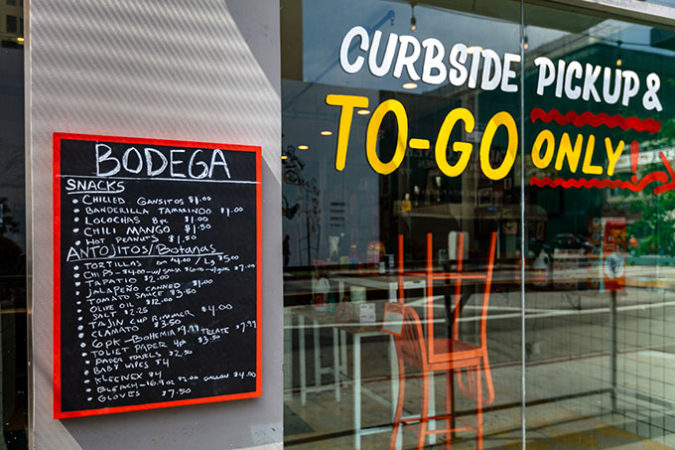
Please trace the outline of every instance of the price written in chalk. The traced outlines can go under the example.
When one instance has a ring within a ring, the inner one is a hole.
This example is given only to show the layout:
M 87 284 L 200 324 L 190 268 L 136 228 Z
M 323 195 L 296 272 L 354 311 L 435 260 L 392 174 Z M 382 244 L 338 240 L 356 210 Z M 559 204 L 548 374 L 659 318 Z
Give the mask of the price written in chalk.
M 198 205 L 202 203 L 207 203 L 212 201 L 212 200 L 211 196 L 188 196 L 187 199 L 189 203 L 194 205 Z
M 220 210 L 221 214 L 226 215 L 224 216 L 229 217 L 233 215 L 240 214 L 244 212 L 244 208 L 241 206 L 237 206 L 233 207 L 221 207 Z
M 241 333 L 245 333 L 248 330 L 255 329 L 257 328 L 257 324 L 255 320 L 246 320 L 248 321 L 243 321 L 236 325 L 235 324 L 235 329 L 241 331 Z
M 215 317 L 217 313 L 222 312 L 228 311 L 232 311 L 234 309 L 233 308 L 232 304 L 227 304 L 209 305 L 205 305 L 201 307 L 201 311 L 206 313 L 210 313 L 211 315 Z

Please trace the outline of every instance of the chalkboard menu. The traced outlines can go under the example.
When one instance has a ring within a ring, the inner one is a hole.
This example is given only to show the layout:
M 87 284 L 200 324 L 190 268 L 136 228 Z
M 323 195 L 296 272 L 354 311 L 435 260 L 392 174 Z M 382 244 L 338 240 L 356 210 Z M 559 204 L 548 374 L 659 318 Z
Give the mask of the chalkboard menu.
M 54 418 L 63 418 L 256 397 L 261 395 L 261 148 L 255 147 L 103 136 L 54 133 Z

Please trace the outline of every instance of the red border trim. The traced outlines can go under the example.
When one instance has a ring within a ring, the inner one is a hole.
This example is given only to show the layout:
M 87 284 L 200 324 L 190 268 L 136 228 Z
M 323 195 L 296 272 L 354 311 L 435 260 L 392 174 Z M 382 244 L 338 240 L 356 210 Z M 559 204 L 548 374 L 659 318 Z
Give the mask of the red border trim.
M 595 114 L 589 111 L 585 111 L 580 114 L 574 111 L 570 111 L 564 114 L 556 109 L 552 109 L 548 112 L 538 107 L 531 110 L 530 115 L 532 123 L 540 120 L 546 123 L 554 121 L 559 125 L 571 124 L 578 127 L 586 125 L 593 127 L 599 127 L 602 125 L 612 128 L 618 127 L 624 130 L 634 130 L 638 132 L 658 133 L 661 129 L 661 122 L 651 118 L 640 119 L 634 116 L 626 117 L 616 114 L 611 116 L 606 113 L 601 113 Z
M 53 387 L 54 419 L 60 419 L 163 408 L 176 406 L 200 404 L 260 397 L 262 396 L 262 158 L 260 146 L 224 144 L 189 141 L 156 139 L 55 132 L 53 136 L 53 226 L 54 235 L 53 254 L 54 258 L 53 327 Z M 257 310 L 256 327 L 256 391 L 191 399 L 75 411 L 62 412 L 61 405 L 62 396 L 61 389 L 61 260 L 60 248 L 61 242 L 61 202 L 60 189 L 61 143 L 63 139 L 87 141 L 95 141 L 173 146 L 182 146 L 190 148 L 202 148 L 254 152 L 256 156 L 256 198 L 257 228 L 256 235 L 257 255 L 256 259 L 257 289 L 256 306 Z
M 56 132 L 53 136 L 53 206 L 54 210 L 53 217 L 53 227 L 54 239 L 53 252 L 54 262 L 53 323 L 54 360 L 53 358 L 54 381 L 53 388 L 54 418 L 62 417 L 61 404 L 61 346 L 60 335 L 61 311 L 60 307 L 61 279 L 60 274 L 61 270 L 60 261 L 61 256 L 60 251 L 61 237 L 60 233 L 61 225 L 60 170 L 61 157 L 60 138 Z

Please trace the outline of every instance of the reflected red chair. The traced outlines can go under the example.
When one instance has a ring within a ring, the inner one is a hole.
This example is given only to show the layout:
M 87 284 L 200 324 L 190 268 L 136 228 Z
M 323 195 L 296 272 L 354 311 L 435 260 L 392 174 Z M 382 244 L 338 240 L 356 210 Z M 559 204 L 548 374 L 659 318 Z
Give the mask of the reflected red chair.
M 403 273 L 402 237 L 399 237 L 399 303 L 388 303 L 385 307 L 385 323 L 396 323 L 398 317 L 400 328 L 390 326 L 384 330 L 394 335 L 399 371 L 399 391 L 390 448 L 395 449 L 400 424 L 406 425 L 418 434 L 417 448 L 421 450 L 429 434 L 446 434 L 445 448 L 450 449 L 452 432 L 476 429 L 478 450 L 483 448 L 482 410 L 484 398 L 483 373 L 485 377 L 485 402 L 489 405 L 494 399 L 494 391 L 489 363 L 486 331 L 488 306 L 490 294 L 496 243 L 496 233 L 492 233 L 487 264 L 485 273 L 463 273 L 463 235 L 459 234 L 457 271 L 434 273 L 431 233 L 427 235 L 427 271 L 422 273 Z M 484 283 L 480 316 L 480 337 L 478 345 L 459 340 L 459 316 L 461 308 L 461 285 L 463 280 L 474 280 Z M 435 338 L 433 328 L 433 284 L 435 280 L 454 280 L 454 308 L 452 316 L 452 338 Z M 425 275 L 427 281 L 426 308 L 426 334 L 415 308 L 403 304 L 403 276 Z M 421 370 L 422 382 L 421 412 L 419 416 L 403 419 L 402 415 L 405 396 L 405 366 L 411 366 Z M 428 410 L 430 374 L 445 371 L 447 381 L 446 404 L 446 413 L 429 417 Z M 476 406 L 475 426 L 452 414 L 452 374 L 457 372 L 457 384 L 462 392 L 475 400 Z M 446 420 L 447 424 L 445 428 L 429 430 L 428 421 Z M 453 420 L 461 422 L 461 426 L 453 426 Z M 463 373 L 467 377 L 466 384 L 463 379 Z

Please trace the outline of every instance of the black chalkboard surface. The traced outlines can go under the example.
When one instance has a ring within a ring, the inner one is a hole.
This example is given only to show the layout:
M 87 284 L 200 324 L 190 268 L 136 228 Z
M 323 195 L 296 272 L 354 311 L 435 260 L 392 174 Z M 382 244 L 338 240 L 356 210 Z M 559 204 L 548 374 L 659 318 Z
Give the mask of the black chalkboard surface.
M 57 133 L 53 135 L 54 164 L 54 415 L 55 419 L 255 397 L 261 395 L 261 156 L 260 147 Z

